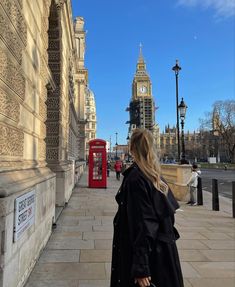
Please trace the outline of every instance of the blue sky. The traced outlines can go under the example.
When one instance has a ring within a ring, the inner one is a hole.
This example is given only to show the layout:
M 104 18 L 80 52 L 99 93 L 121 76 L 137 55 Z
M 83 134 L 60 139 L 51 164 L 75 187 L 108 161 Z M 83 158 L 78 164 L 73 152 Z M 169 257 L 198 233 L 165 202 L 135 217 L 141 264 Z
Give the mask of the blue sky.
M 96 101 L 98 126 L 97 137 L 107 140 L 112 136 L 112 143 L 115 143 L 115 132 L 118 132 L 118 144 L 125 144 L 126 140 L 128 127 L 125 123 L 129 118 L 128 112 L 124 112 L 131 98 L 131 85 L 135 73 L 139 50 L 139 42 L 143 44 L 143 53 L 152 84 L 155 103 L 159 108 L 156 113 L 156 120 L 162 132 L 166 124 L 175 125 L 176 121 L 175 78 L 174 73 L 171 69 L 178 58 L 182 69 L 179 76 L 179 100 L 182 96 L 188 106 L 185 125 L 185 129 L 192 131 L 199 127 L 199 118 L 203 117 L 206 111 L 210 111 L 213 103 L 218 100 L 234 99 L 235 95 L 235 0 L 167 0 L 163 1 L 151 0 L 72 0 L 73 16 L 82 16 L 85 20 L 85 31 L 87 29 L 85 63 L 89 73 L 89 85 L 95 95 Z

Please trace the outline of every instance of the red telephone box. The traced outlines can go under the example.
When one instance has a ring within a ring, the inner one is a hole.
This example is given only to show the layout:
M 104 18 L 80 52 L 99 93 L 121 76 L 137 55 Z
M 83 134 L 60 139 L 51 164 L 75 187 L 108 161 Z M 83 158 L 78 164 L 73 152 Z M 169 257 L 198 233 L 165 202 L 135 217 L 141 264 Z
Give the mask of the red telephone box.
M 92 188 L 106 188 L 107 186 L 107 168 L 106 147 L 106 141 L 99 139 L 94 139 L 89 142 L 89 173 L 88 177 L 89 187 Z

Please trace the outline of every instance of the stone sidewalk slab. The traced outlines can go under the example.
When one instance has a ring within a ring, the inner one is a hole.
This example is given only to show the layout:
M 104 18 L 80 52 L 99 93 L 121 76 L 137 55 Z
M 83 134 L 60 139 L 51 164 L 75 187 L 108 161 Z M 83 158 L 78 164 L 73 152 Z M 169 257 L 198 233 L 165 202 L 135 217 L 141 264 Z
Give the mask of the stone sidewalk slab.
M 48 263 L 38 264 L 34 270 L 31 276 L 32 280 L 40 282 L 41 279 L 48 280 L 73 280 L 78 279 L 76 280 L 84 279 L 88 280 L 89 279 L 97 279 L 99 276 L 99 279 L 107 279 L 106 272 L 106 267 L 104 263 L 70 263 L 66 263 Z
M 69 202 L 62 212 L 57 223 L 57 227 L 53 232 L 25 287 L 109 287 L 111 253 L 113 230 L 112 221 L 117 208 L 115 196 L 121 182 L 115 179 L 115 175 L 111 171 L 107 189 L 87 189 L 87 174 L 83 175 L 78 185 L 74 190 Z M 231 216 L 231 200 L 222 200 L 222 211 L 217 212 L 211 210 L 211 196 L 205 193 L 205 206 L 189 206 L 182 202 L 180 209 L 176 214 L 176 226 L 181 236 L 177 243 L 183 271 L 185 287 L 235 287 L 235 221 Z

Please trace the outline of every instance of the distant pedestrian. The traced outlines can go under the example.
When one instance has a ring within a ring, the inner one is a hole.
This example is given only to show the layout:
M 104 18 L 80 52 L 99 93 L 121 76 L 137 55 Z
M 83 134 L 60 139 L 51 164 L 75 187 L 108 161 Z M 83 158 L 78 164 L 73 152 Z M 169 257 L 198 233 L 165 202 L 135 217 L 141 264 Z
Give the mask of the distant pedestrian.
M 120 175 L 122 168 L 122 162 L 118 160 L 117 162 L 116 160 L 114 167 L 116 174 L 116 179 L 119 180 L 120 180 Z
M 179 206 L 167 184 L 160 178 L 160 165 L 154 149 L 154 139 L 150 131 L 143 129 L 135 129 L 132 134 L 130 142 L 130 151 L 133 157 L 134 162 L 130 167 L 125 170 L 122 184 L 116 196 L 116 200 L 118 204 L 118 210 L 114 219 L 114 231 L 110 287 L 144 287 L 148 286 L 155 287 L 184 287 L 183 278 L 176 243 L 174 242 L 180 237 L 174 226 L 174 215 L 175 211 Z
M 196 194 L 198 182 L 198 178 L 201 173 L 201 172 L 198 168 L 197 164 L 193 164 L 192 166 L 190 179 L 188 180 L 187 185 L 189 187 L 190 191 L 190 200 L 186 203 L 194 206 L 198 204 L 197 203 L 195 199 L 196 198 Z
M 109 160 L 107 163 L 107 177 L 109 177 L 110 173 L 111 165 Z

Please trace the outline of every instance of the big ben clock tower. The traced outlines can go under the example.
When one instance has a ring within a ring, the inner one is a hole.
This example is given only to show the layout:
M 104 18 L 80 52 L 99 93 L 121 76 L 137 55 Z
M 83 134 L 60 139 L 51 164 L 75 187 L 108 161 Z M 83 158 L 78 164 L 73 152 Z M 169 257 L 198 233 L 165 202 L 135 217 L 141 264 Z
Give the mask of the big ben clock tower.
M 136 72 L 133 80 L 132 87 L 132 99 L 133 101 L 138 100 L 144 97 L 151 97 L 152 95 L 152 90 L 150 78 L 146 70 L 146 66 L 142 53 L 142 47 L 140 44 L 140 51 L 138 60 L 136 68 Z
M 130 114 L 129 129 L 130 134 L 134 128 L 145 128 L 151 131 L 156 139 L 157 145 L 159 145 L 159 128 L 155 121 L 155 110 L 156 110 L 153 96 L 152 95 L 152 84 L 149 76 L 146 69 L 146 65 L 143 57 L 142 50 L 142 45 L 140 45 L 140 50 L 136 68 L 136 73 L 135 73 L 132 85 L 132 96 L 128 110 Z

